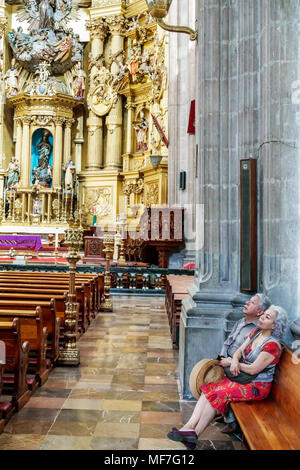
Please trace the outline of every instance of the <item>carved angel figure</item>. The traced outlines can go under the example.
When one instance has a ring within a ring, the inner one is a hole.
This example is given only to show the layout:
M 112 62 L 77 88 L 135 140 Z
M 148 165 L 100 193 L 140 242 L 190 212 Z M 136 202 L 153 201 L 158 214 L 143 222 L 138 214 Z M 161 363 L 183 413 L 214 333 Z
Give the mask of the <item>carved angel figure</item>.
M 13 58 L 11 62 L 11 66 L 4 76 L 5 85 L 6 89 L 7 97 L 12 97 L 17 95 L 19 90 L 19 73 L 17 69 L 16 68 L 16 60 Z
M 82 68 L 80 62 L 77 62 L 72 75 L 73 79 L 73 87 L 74 97 L 79 99 L 83 99 L 85 90 L 86 74 Z

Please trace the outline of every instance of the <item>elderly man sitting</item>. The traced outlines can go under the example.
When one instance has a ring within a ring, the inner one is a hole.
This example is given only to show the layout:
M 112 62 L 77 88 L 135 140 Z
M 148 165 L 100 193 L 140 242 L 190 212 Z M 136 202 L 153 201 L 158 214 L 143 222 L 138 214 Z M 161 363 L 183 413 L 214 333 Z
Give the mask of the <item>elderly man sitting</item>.
M 247 301 L 244 307 L 243 312 L 245 317 L 236 322 L 231 332 L 224 343 L 220 354 L 221 360 L 220 364 L 224 367 L 231 365 L 233 355 L 239 348 L 252 331 L 257 328 L 257 322 L 259 317 L 270 307 L 271 303 L 270 299 L 263 294 L 258 293 Z M 239 429 L 234 414 L 231 409 L 224 416 L 224 420 L 227 425 L 222 431 L 224 433 L 234 433 Z

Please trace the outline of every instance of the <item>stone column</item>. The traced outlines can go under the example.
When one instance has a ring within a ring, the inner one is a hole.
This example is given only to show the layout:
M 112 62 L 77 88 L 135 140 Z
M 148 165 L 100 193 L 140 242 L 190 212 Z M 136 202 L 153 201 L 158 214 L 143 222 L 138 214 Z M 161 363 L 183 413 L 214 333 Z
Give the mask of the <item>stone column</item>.
M 95 114 L 91 109 L 87 120 L 88 132 L 88 150 L 85 170 L 91 171 L 98 170 L 103 166 L 103 119 Z M 103 20 L 94 20 L 87 23 L 87 28 L 90 32 L 91 48 L 91 61 L 95 61 L 100 63 L 103 59 L 104 46 L 104 42 L 107 32 L 106 26 Z M 95 65 L 90 67 L 90 81 L 93 74 L 97 73 L 97 66 Z M 90 82 L 90 86 L 94 85 Z
M 74 122 L 74 119 L 69 119 L 65 121 L 64 138 L 64 163 L 66 163 L 68 159 L 68 157 L 72 155 L 72 149 L 71 144 L 72 144 L 71 140 L 72 132 L 72 126 Z
M 63 118 L 55 118 L 54 123 L 55 121 L 55 131 L 54 144 L 53 167 L 53 188 L 61 187 L 62 162 L 63 156 L 63 145 L 62 147 L 63 130 L 62 128 L 64 120 Z
M 31 168 L 30 153 L 31 155 L 30 148 L 30 131 L 31 117 L 25 117 L 22 119 L 23 123 L 22 144 L 20 165 L 21 169 L 21 177 L 20 179 L 21 187 L 29 187 L 31 182 Z
M 107 134 L 107 142 L 105 160 L 105 169 L 119 169 L 121 166 L 122 142 L 122 99 L 119 95 L 117 101 L 106 118 Z M 124 41 L 123 31 L 124 23 L 124 19 L 122 15 L 117 17 L 113 17 L 107 18 L 107 23 L 109 27 L 111 35 L 111 53 L 114 54 L 123 51 Z M 112 62 L 111 71 L 113 74 L 117 73 L 119 68 L 115 62 Z

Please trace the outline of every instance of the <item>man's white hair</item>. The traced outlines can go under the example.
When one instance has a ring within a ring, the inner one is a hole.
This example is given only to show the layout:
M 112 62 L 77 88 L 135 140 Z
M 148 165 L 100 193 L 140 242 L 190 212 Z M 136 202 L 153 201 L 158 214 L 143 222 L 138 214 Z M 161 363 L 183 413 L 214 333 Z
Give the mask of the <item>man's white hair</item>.
M 257 293 L 256 295 L 260 298 L 260 304 L 259 306 L 262 310 L 266 311 L 271 305 L 271 300 L 265 294 L 261 293 Z

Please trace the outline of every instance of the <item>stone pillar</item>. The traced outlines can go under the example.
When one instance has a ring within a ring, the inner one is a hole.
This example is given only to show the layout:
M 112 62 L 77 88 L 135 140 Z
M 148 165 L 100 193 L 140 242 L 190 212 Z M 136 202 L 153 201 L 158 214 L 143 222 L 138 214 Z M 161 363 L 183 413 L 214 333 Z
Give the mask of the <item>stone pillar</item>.
M 71 143 L 72 129 L 72 125 L 74 122 L 74 120 L 73 119 L 69 119 L 65 121 L 64 140 L 64 163 L 66 163 L 68 159 L 68 157 L 72 155 L 72 150 L 71 146 L 72 142 Z
M 61 187 L 62 162 L 63 156 L 63 130 L 62 128 L 64 120 L 63 118 L 55 118 L 54 123 L 55 121 L 55 131 L 54 144 L 53 167 L 53 188 Z
M 87 120 L 88 132 L 88 150 L 85 170 L 91 171 L 98 170 L 103 166 L 103 119 L 95 114 L 91 109 Z M 103 59 L 104 45 L 104 41 L 107 33 L 107 29 L 105 24 L 102 19 L 98 21 L 94 20 L 87 23 L 87 28 L 90 32 L 91 48 L 91 61 L 95 60 L 101 62 Z M 91 67 L 90 74 L 91 78 L 97 71 L 97 66 L 95 65 Z
M 30 154 L 31 156 L 30 147 L 30 131 L 31 117 L 26 117 L 22 119 L 23 123 L 22 144 L 20 165 L 21 169 L 21 177 L 20 179 L 21 187 L 29 187 L 31 182 L 31 167 Z
M 105 160 L 105 169 L 119 169 L 121 166 L 122 142 L 122 99 L 119 95 L 117 101 L 106 118 L 107 134 L 107 142 Z M 123 31 L 124 23 L 124 19 L 122 15 L 117 17 L 111 17 L 107 18 L 107 23 L 109 27 L 111 35 L 111 52 L 113 55 L 119 52 L 123 51 L 124 41 Z M 118 66 L 114 61 L 111 67 L 111 72 L 114 74 L 118 72 Z

